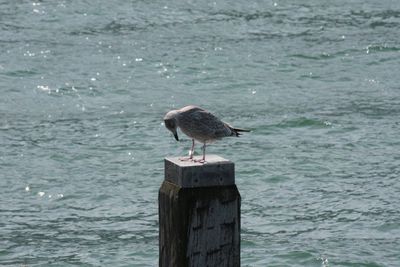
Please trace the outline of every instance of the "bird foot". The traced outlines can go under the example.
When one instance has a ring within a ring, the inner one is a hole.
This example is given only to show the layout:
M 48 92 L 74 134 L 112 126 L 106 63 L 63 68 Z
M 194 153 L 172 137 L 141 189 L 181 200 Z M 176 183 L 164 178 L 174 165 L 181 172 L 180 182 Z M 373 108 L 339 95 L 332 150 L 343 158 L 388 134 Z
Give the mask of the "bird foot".
M 194 159 L 193 161 L 197 163 L 205 164 L 206 162 L 206 160 L 204 159 Z
M 180 157 L 179 160 L 182 161 L 193 161 L 193 158 L 191 157 Z

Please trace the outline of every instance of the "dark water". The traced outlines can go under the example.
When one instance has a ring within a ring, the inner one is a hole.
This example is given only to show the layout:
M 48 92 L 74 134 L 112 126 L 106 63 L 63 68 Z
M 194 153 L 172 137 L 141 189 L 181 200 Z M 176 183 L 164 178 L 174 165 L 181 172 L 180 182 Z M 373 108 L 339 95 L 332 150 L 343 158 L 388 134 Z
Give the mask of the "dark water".
M 166 111 L 189 104 L 196 104 L 212 111 L 231 124 L 254 130 L 241 138 L 224 140 L 209 147 L 208 151 L 236 162 L 237 184 L 242 196 L 242 266 L 256 267 L 273 266 L 400 266 L 400 143 L 399 139 L 400 125 L 400 1 L 233 1 L 229 2 L 181 1 L 0 1 L 0 266 L 156 266 L 158 259 L 158 233 L 157 192 L 163 178 L 163 157 L 186 154 L 191 144 L 188 138 L 177 144 L 161 123 Z

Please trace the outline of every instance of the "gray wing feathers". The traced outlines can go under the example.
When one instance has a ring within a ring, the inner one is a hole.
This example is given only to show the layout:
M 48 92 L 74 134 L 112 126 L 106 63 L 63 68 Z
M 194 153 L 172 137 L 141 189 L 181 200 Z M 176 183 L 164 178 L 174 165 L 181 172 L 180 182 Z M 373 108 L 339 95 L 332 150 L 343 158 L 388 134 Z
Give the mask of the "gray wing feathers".
M 217 139 L 228 136 L 232 135 L 231 127 L 220 120 L 212 114 L 200 108 L 196 107 L 192 107 L 189 109 L 183 110 L 179 119 L 179 125 L 182 131 L 192 137 L 196 139 L 203 139 L 208 140 Z

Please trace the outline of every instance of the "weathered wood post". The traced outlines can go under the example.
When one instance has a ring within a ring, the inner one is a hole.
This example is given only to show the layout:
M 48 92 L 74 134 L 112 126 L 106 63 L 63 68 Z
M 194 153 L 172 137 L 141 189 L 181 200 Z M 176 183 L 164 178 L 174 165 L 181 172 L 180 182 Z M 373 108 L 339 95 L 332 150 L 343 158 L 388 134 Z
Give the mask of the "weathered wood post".
M 234 163 L 215 155 L 207 155 L 207 163 L 203 164 L 187 161 L 181 161 L 177 158 L 165 158 L 165 179 L 159 191 L 159 267 L 240 267 L 240 194 L 235 184 Z

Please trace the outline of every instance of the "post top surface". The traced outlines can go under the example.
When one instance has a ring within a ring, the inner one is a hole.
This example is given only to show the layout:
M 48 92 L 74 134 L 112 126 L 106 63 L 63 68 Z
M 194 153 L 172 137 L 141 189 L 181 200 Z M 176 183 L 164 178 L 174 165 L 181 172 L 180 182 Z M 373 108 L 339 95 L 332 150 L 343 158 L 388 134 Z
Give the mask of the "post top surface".
M 175 184 L 181 187 L 188 188 L 199 187 L 232 185 L 235 184 L 234 171 L 234 163 L 217 155 L 206 155 L 206 162 L 204 163 L 195 162 L 190 160 L 182 160 L 178 157 L 169 157 L 165 158 L 165 180 Z M 194 158 L 198 160 L 202 159 L 202 156 L 198 156 Z
M 166 157 L 165 160 L 169 161 L 176 165 L 180 167 L 193 167 L 210 165 L 215 164 L 233 164 L 231 161 L 221 157 L 217 155 L 211 155 L 213 154 L 209 155 L 206 155 L 206 162 L 204 163 L 197 162 L 190 160 L 181 160 L 182 157 Z M 202 159 L 202 156 L 195 156 L 194 159 L 198 160 Z

